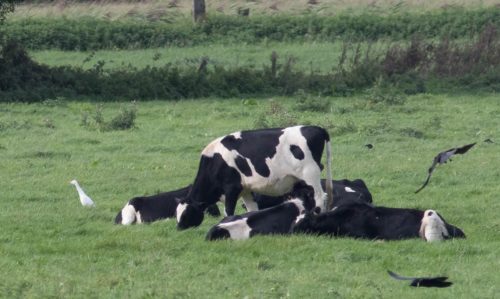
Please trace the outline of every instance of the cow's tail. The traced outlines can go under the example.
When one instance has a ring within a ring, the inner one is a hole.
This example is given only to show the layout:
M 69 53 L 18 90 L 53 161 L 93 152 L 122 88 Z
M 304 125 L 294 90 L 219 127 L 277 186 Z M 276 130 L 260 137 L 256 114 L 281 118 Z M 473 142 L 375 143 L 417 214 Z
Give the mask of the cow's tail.
M 328 139 L 325 143 L 326 150 L 327 168 L 327 178 L 325 188 L 326 186 L 327 200 L 325 205 L 327 212 L 329 209 L 330 211 L 333 206 L 333 192 L 332 171 L 332 165 L 331 142 L 329 138 Z

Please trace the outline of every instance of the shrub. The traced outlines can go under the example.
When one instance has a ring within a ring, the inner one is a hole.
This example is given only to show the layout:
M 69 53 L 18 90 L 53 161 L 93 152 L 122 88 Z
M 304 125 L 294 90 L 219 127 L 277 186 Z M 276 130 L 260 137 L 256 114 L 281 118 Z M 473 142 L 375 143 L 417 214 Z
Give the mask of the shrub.
M 296 116 L 288 111 L 288 110 L 279 103 L 271 99 L 267 108 L 261 113 L 257 117 L 254 123 L 254 128 L 271 128 L 292 126 L 298 124 L 298 120 Z
M 43 19 L 37 18 L 7 22 L 0 30 L 9 37 L 18 39 L 30 49 L 38 49 L 57 48 L 63 50 L 86 50 L 126 48 L 148 48 L 174 45 L 181 46 L 188 46 L 210 42 L 240 42 L 253 43 L 261 41 L 309 41 L 314 40 L 335 41 L 341 38 L 350 38 L 355 37 L 362 40 L 373 40 L 384 38 L 395 40 L 408 39 L 417 33 L 426 38 L 433 38 L 447 36 L 451 38 L 465 38 L 478 34 L 486 24 L 500 26 L 500 8 L 489 7 L 484 9 L 470 10 L 457 8 L 442 10 L 424 15 L 403 13 L 385 15 L 365 13 L 360 15 L 344 14 L 333 16 L 306 15 L 296 16 L 291 15 L 267 16 L 254 16 L 250 18 L 243 18 L 235 16 L 211 15 L 203 24 L 194 24 L 189 18 L 179 18 L 174 21 L 161 19 L 157 21 L 117 20 L 105 20 L 89 18 L 70 19 L 64 18 Z
M 135 127 L 135 122 L 137 110 L 135 101 L 128 107 L 122 107 L 117 115 L 112 118 L 109 122 L 105 121 L 102 110 L 102 105 L 96 105 L 95 110 L 92 115 L 91 120 L 89 120 L 89 114 L 86 110 L 82 115 L 80 125 L 88 128 L 94 130 L 105 131 L 122 130 L 126 130 L 131 129 Z
M 308 94 L 303 90 L 300 90 L 295 94 L 298 99 L 296 104 L 293 109 L 297 111 L 304 111 L 321 112 L 326 113 L 330 111 L 330 102 L 327 98 L 323 98 L 319 96 L 314 97 Z
M 280 64 L 276 55 L 272 55 L 271 62 L 261 69 L 245 66 L 229 68 L 219 66 L 205 67 L 211 61 L 205 57 L 199 66 L 181 68 L 169 65 L 139 69 L 130 66 L 106 71 L 103 61 L 97 63 L 93 68 L 86 70 L 79 67 L 48 67 L 32 61 L 23 48 L 17 42 L 8 42 L 0 51 L 0 101 L 42 101 L 46 99 L 77 97 L 85 96 L 100 100 L 130 100 L 199 98 L 212 96 L 225 97 L 276 95 L 292 95 L 301 90 L 299 100 L 294 109 L 316 111 L 329 111 L 329 103 L 320 96 L 327 95 L 343 95 L 355 92 L 365 91 L 366 107 L 374 108 L 378 105 L 402 105 L 406 100 L 406 94 L 426 92 L 430 89 L 468 89 L 492 91 L 500 91 L 500 41 L 495 27 L 487 26 L 481 35 L 469 42 L 452 43 L 446 38 L 436 43 L 415 39 L 408 46 L 392 47 L 385 53 L 375 53 L 369 46 L 365 49 L 356 44 L 345 44 L 337 69 L 327 73 L 307 72 L 294 69 L 294 58 L 290 57 Z M 348 48 L 355 49 L 348 53 Z M 319 95 L 314 97 L 309 94 Z

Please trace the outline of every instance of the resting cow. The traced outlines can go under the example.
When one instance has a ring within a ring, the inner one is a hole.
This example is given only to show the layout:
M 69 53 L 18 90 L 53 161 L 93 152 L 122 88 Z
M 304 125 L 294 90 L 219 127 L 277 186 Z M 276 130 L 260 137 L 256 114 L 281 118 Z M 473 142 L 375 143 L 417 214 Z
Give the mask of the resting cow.
M 150 196 L 136 197 L 130 200 L 118 214 L 115 219 L 115 223 L 118 224 L 129 225 L 135 223 L 151 222 L 167 218 L 171 218 L 175 217 L 177 206 L 181 199 L 186 197 L 192 185 L 188 186 L 177 190 L 157 194 Z M 211 215 L 216 217 L 221 215 L 216 204 L 207 207 L 207 212 Z
M 333 207 L 339 206 L 348 203 L 358 202 L 361 203 L 372 203 L 372 196 L 363 180 L 359 179 L 351 180 L 343 179 L 341 180 L 332 180 L 333 190 Z M 253 196 L 259 210 L 277 205 L 283 203 L 286 199 L 288 195 L 278 196 L 276 197 L 263 195 L 254 193 Z M 322 188 L 325 190 L 326 179 L 321 179 Z M 295 184 L 294 190 L 305 187 L 300 184 Z
M 213 240 L 229 238 L 235 240 L 244 240 L 259 234 L 261 235 L 276 234 L 290 234 L 291 228 L 297 217 L 306 211 L 312 210 L 315 206 L 315 202 L 313 198 L 313 191 L 310 189 L 302 189 L 293 195 L 293 197 L 278 205 L 261 210 L 249 212 L 240 215 L 232 216 L 228 216 L 210 229 L 206 236 L 206 240 Z
M 320 162 L 324 150 L 326 146 L 327 173 L 328 181 L 331 181 L 331 155 L 329 134 L 325 129 L 314 126 L 294 126 L 294 127 L 235 132 L 212 141 L 202 152 L 198 172 L 191 190 L 186 198 L 177 206 L 177 228 L 182 229 L 200 225 L 204 217 L 203 212 L 208 206 L 222 199 L 225 203 L 225 209 L 226 215 L 230 216 L 234 214 L 237 199 L 241 196 L 248 210 L 254 211 L 259 209 L 253 198 L 251 192 L 274 196 L 282 195 L 292 190 L 295 183 L 301 180 L 314 189 L 314 197 L 316 206 L 324 210 L 324 204 L 326 195 L 321 186 L 320 179 L 322 166 Z M 327 193 L 331 201 L 331 184 L 327 184 Z
M 434 241 L 457 237 L 465 238 L 465 235 L 461 229 L 447 223 L 439 214 L 432 210 L 423 211 L 414 209 L 388 208 L 384 207 L 375 207 L 365 204 L 356 203 L 354 204 L 342 205 L 332 210 L 318 215 L 311 213 L 306 213 L 299 218 L 292 229 L 294 233 L 303 233 L 371 239 L 396 240 L 421 237 L 427 241 Z

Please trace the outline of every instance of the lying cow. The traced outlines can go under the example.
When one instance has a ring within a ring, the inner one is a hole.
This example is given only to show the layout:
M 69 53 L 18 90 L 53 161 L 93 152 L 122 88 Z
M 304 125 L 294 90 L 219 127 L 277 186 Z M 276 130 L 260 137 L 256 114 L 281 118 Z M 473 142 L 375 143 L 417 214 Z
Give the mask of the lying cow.
M 248 212 L 241 215 L 232 216 L 228 216 L 210 229 L 206 236 L 206 240 L 213 240 L 229 238 L 235 240 L 240 240 L 247 239 L 255 235 L 282 234 L 290 234 L 292 225 L 296 222 L 298 216 L 302 214 L 306 211 L 312 210 L 315 206 L 314 193 L 311 189 L 303 188 L 293 194 L 291 198 L 280 204 L 272 207 L 261 210 Z
M 423 211 L 414 209 L 409 209 L 378 207 L 374 207 L 367 204 L 356 203 L 339 206 L 330 211 L 318 215 L 311 213 L 302 214 L 292 229 L 294 233 L 302 233 L 337 236 L 344 236 L 356 238 L 372 239 L 395 240 L 420 237 L 428 241 L 434 241 L 457 237 L 465 238 L 465 235 L 461 229 L 447 223 L 439 214 L 432 210 Z
M 118 214 L 115 219 L 115 223 L 118 224 L 129 225 L 135 223 L 146 223 L 168 218 L 175 218 L 177 206 L 181 199 L 186 197 L 192 185 L 188 186 L 177 190 L 157 194 L 150 196 L 136 197 L 130 200 Z M 220 212 L 216 204 L 207 207 L 207 212 L 214 217 L 220 216 Z
M 282 195 L 292 190 L 295 183 L 301 180 L 314 189 L 314 197 L 316 206 L 324 210 L 324 204 L 326 195 L 320 184 L 320 177 L 322 166 L 320 162 L 324 147 L 326 147 L 327 171 L 327 182 L 331 181 L 331 154 L 329 134 L 325 129 L 314 126 L 297 126 L 293 127 L 236 132 L 216 139 L 206 146 L 202 153 L 198 171 L 191 191 L 186 198 L 177 206 L 177 228 L 182 229 L 200 225 L 204 216 L 203 211 L 210 205 L 220 200 L 224 200 L 226 215 L 230 216 L 234 214 L 237 199 L 242 196 L 248 211 L 255 211 L 259 208 L 253 199 L 252 192 L 274 196 Z M 331 200 L 332 187 L 330 183 L 326 187 L 329 200 Z
M 332 180 L 333 190 L 333 207 L 339 206 L 343 204 L 357 202 L 372 203 L 372 196 L 363 180 L 359 179 L 351 180 L 344 179 L 340 180 Z M 259 210 L 274 206 L 283 203 L 289 195 L 278 196 L 276 197 L 253 193 L 254 200 L 257 204 Z M 294 190 L 305 187 L 304 185 L 298 183 L 294 186 Z M 323 190 L 325 190 L 326 180 L 321 178 L 321 183 Z

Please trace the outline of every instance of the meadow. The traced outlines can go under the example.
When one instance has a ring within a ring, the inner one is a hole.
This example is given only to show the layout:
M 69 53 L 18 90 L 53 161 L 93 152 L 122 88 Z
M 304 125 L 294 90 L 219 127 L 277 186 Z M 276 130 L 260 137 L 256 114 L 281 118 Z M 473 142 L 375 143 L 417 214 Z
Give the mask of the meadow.
M 2 208 L 0 212 L 0 298 L 454 298 L 500 298 L 500 218 L 498 154 L 500 143 L 498 0 L 399 1 L 225 0 L 206 1 L 209 18 L 199 25 L 192 22 L 191 1 L 35 0 L 21 3 L 0 27 L 0 184 Z M 204 241 L 207 230 L 221 219 L 207 217 L 200 227 L 178 232 L 174 219 L 126 227 L 113 224 L 116 215 L 130 198 L 178 189 L 194 181 L 202 148 L 214 138 L 239 130 L 295 125 L 310 124 L 326 127 L 332 138 L 334 179 L 364 179 L 377 206 L 435 209 L 449 222 L 461 228 L 468 238 L 430 244 L 417 239 L 400 241 L 360 240 L 299 235 L 287 236 L 258 236 L 246 241 Z M 387 276 L 387 269 L 406 276 L 448 275 L 454 286 L 444 289 L 412 288 Z M 478 142 L 469 152 L 436 169 L 427 187 L 417 194 L 436 153 L 473 142 Z M 82 208 L 75 188 L 68 182 L 76 178 L 96 204 L 96 208 Z M 238 17 L 238 9 L 250 8 L 250 18 Z M 14 37 L 19 43 L 4 44 L 2 40 Z M 205 57 L 209 63 L 205 70 L 199 66 Z M 277 61 L 270 60 L 273 50 L 279 55 Z
M 92 298 L 403 298 L 500 298 L 498 249 L 500 244 L 498 148 L 499 144 L 500 110 L 498 94 L 420 94 L 406 97 L 396 102 L 375 100 L 366 95 L 346 97 L 322 97 L 304 96 L 265 98 L 202 99 L 173 102 L 155 101 L 128 103 L 101 103 L 92 101 L 50 100 L 35 104 L 0 103 L 0 186 L 3 207 L 0 212 L 0 266 L 3 274 L 0 283 L 0 298 L 38 297 Z M 448 222 L 463 229 L 468 239 L 431 244 L 418 240 L 388 242 L 307 236 L 260 236 L 241 242 L 228 241 L 208 242 L 204 240 L 205 232 L 219 220 L 208 217 L 200 227 L 184 231 L 176 231 L 175 220 L 125 227 L 113 224 L 113 219 L 129 198 L 140 195 L 175 189 L 191 183 L 196 173 L 200 151 L 211 139 L 237 130 L 292 124 L 317 124 L 329 129 L 333 143 L 333 174 L 335 178 L 362 178 L 367 184 L 377 205 L 438 210 Z M 447 275 L 455 285 L 446 289 L 411 288 L 404 282 L 392 280 L 386 273 L 388 269 L 404 275 Z M 477 141 L 471 151 L 436 170 L 428 186 L 418 194 L 413 194 L 424 180 L 433 158 L 439 151 Z M 132 104 L 136 110 L 135 127 L 129 130 L 100 129 L 91 123 L 97 114 L 108 121 Z M 75 177 L 96 203 L 96 208 L 85 208 L 80 205 L 75 189 L 68 182 Z M 371 151 L 364 147 L 368 142 L 375 146 Z M 489 137 L 496 143 L 484 143 Z
M 140 69 L 150 66 L 161 66 L 168 64 L 182 68 L 191 67 L 198 67 L 202 58 L 207 57 L 210 62 L 209 66 L 237 67 L 248 66 L 260 68 L 264 65 L 270 65 L 272 51 L 277 52 L 279 61 L 283 63 L 288 59 L 293 59 L 295 67 L 302 70 L 312 70 L 324 72 L 329 72 L 338 65 L 342 46 L 342 42 L 332 43 L 315 42 L 309 43 L 289 43 L 265 42 L 252 44 L 213 44 L 201 46 L 183 47 L 171 47 L 148 49 L 126 50 L 69 51 L 53 50 L 37 50 L 30 51 L 31 57 L 37 62 L 51 66 L 73 66 L 88 69 L 93 67 L 100 61 L 104 62 L 103 68 L 107 70 L 130 66 Z M 371 45 L 378 49 L 386 48 L 388 43 L 378 43 Z M 366 43 L 362 44 L 366 47 Z

